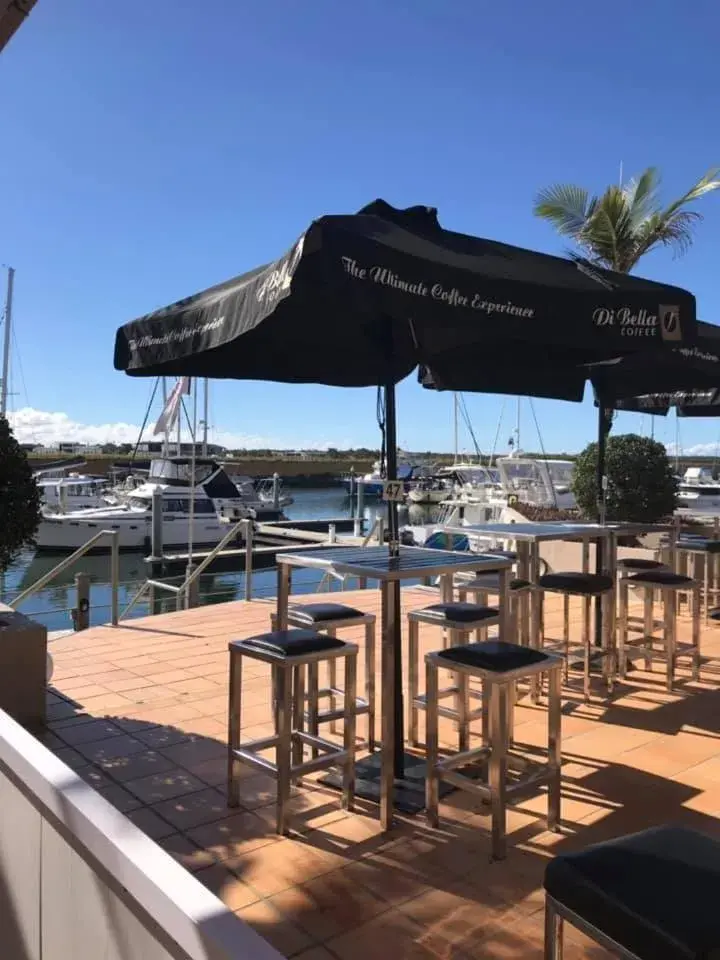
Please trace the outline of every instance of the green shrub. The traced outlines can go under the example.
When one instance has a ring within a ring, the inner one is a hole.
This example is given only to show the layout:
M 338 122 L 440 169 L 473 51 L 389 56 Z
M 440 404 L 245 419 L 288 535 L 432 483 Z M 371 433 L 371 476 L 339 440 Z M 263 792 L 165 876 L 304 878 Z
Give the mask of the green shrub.
M 633 434 L 608 436 L 606 450 L 607 502 L 607 520 L 656 522 L 671 516 L 676 506 L 677 486 L 670 460 L 662 443 Z M 583 450 L 576 461 L 572 487 L 581 513 L 587 518 L 595 519 L 597 511 L 597 486 L 596 479 L 598 444 L 593 442 Z
M 40 494 L 25 453 L 16 440 L 6 419 L 0 416 L 0 571 L 6 570 L 21 549 L 32 544 L 41 519 Z

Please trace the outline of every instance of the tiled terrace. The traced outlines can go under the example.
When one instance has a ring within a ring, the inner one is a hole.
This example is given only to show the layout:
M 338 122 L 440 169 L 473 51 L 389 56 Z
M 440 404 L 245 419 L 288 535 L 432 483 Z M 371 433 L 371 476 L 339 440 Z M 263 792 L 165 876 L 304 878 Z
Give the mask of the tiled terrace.
M 258 601 L 221 604 L 87 631 L 53 643 L 55 670 L 50 697 L 47 745 L 288 957 L 304 960 L 364 960 L 370 953 L 399 960 L 540 957 L 542 940 L 542 874 L 548 857 L 656 823 L 679 821 L 720 836 L 720 697 L 716 673 L 706 672 L 701 683 L 679 683 L 676 694 L 666 694 L 659 665 L 654 675 L 635 670 L 609 701 L 599 686 L 590 706 L 567 690 L 563 721 L 563 829 L 549 835 L 537 815 L 545 810 L 544 796 L 529 797 L 509 814 L 509 855 L 505 862 L 489 864 L 489 816 L 466 795 L 452 795 L 441 808 L 446 818 L 440 831 L 428 830 L 423 817 L 401 818 L 391 834 L 381 834 L 374 809 L 360 804 L 353 814 L 342 813 L 336 794 L 316 785 L 296 792 L 293 837 L 281 840 L 274 833 L 274 782 L 249 770 L 244 781 L 241 811 L 227 809 L 224 795 L 228 640 L 268 629 L 269 604 Z M 255 736 L 269 731 L 269 680 L 262 667 L 245 670 L 245 724 Z M 516 739 L 532 744 L 542 744 L 546 712 L 523 701 L 516 713 Z M 566 956 L 599 959 L 607 954 L 570 930 Z M 345 601 L 367 610 L 379 607 L 376 590 L 344 593 Z M 720 629 L 704 629 L 704 654 L 720 654 Z M 427 604 L 427 593 L 409 589 L 403 592 L 405 609 Z M 439 646 L 440 633 L 426 628 L 427 648 Z M 558 615 L 550 606 L 547 621 L 550 633 Z

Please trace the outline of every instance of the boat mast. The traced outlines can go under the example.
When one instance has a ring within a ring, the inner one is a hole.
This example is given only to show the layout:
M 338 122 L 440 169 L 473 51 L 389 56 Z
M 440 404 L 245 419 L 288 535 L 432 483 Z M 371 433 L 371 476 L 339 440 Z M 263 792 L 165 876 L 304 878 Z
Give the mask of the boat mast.
M 515 450 L 516 454 L 520 454 L 520 435 L 521 413 L 521 397 L 517 396 L 516 423 L 515 435 L 516 439 Z
M 458 464 L 458 450 L 459 438 L 458 415 L 458 395 L 456 391 L 453 395 L 454 405 L 454 464 Z
M 209 407 L 209 379 L 205 377 L 204 382 L 203 409 L 203 421 L 202 457 L 208 457 L 208 429 Z
M 165 457 L 169 457 L 169 430 L 166 424 L 166 428 L 163 435 L 162 456 Z M 166 410 L 168 397 L 167 392 L 167 381 L 165 377 L 161 377 L 163 410 L 164 412 Z
M 12 305 L 15 269 L 8 266 L 6 301 L 4 315 L 4 339 L 1 376 L 0 383 L 0 416 L 6 417 L 9 380 L 10 353 L 12 322 Z

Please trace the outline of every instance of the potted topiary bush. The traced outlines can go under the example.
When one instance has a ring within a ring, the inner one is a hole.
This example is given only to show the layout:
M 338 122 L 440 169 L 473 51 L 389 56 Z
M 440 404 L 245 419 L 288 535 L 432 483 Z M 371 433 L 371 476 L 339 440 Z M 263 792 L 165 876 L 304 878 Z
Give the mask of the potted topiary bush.
M 606 447 L 607 520 L 652 523 L 670 518 L 675 510 L 678 486 L 665 446 L 659 442 L 634 434 L 608 436 Z M 576 459 L 572 488 L 580 511 L 585 518 L 594 520 L 597 512 L 598 493 L 597 476 L 598 443 L 590 443 Z

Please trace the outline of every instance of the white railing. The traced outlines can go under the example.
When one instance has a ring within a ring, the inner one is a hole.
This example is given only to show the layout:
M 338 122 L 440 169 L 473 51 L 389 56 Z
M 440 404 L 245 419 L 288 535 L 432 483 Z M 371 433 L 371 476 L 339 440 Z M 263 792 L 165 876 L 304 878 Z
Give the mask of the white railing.
M 101 958 L 160 960 L 284 960 L 279 953 L 219 901 L 210 891 L 144 834 L 6 713 L 0 711 L 0 955 L 5 960 L 94 960 Z

